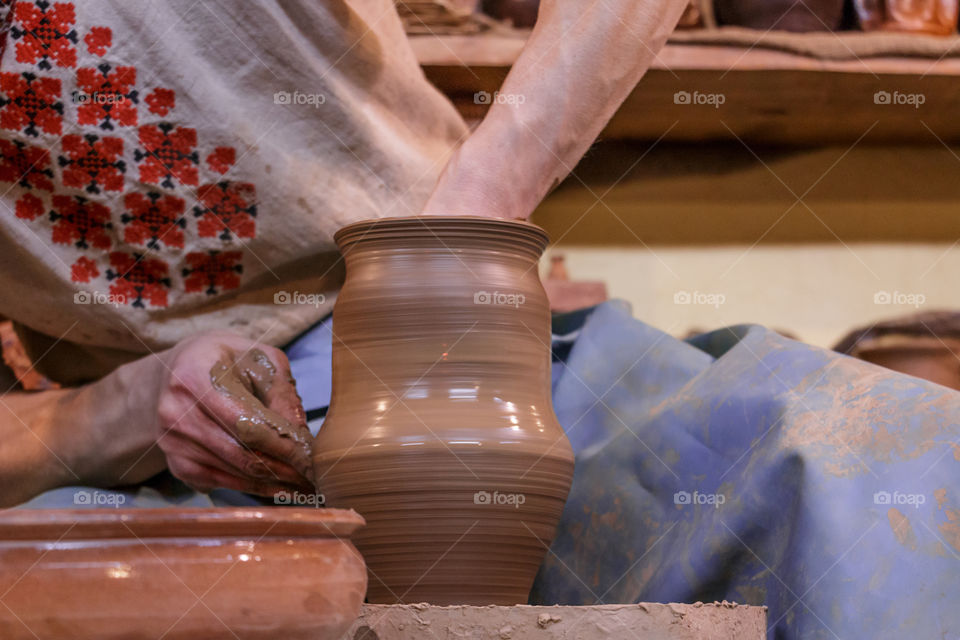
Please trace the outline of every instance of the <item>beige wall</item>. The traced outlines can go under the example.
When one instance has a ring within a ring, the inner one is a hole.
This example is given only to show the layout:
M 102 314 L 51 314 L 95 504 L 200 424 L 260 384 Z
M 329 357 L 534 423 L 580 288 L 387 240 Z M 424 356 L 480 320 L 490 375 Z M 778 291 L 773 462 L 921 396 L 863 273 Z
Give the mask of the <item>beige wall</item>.
M 946 308 L 960 309 L 960 245 L 943 244 L 831 244 L 700 247 L 589 247 L 565 246 L 550 250 L 564 254 L 572 280 L 605 280 L 610 296 L 630 301 L 635 316 L 674 335 L 683 335 L 691 328 L 710 329 L 749 321 L 790 331 L 809 343 L 829 347 L 848 330 L 871 322 L 919 310 Z M 690 304 L 675 303 L 675 296 L 684 292 L 690 294 Z M 874 303 L 876 294 L 890 293 L 891 303 Z

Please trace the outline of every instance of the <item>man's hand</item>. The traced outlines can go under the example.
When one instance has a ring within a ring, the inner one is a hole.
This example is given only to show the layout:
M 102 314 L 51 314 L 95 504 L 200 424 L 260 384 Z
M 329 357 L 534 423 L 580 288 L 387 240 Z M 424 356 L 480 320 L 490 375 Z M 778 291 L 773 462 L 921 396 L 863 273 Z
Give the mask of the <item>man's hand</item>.
M 78 388 L 29 393 L 11 392 L 0 397 L 0 507 L 18 504 L 44 491 L 66 485 L 118 486 L 138 483 L 167 468 L 180 479 L 202 492 L 218 486 L 264 495 L 290 489 L 311 491 L 311 439 L 286 357 L 280 350 L 223 331 L 195 336 L 170 349 L 123 365 L 100 381 Z
M 159 357 L 161 364 L 157 404 L 157 443 L 165 455 L 167 466 L 174 475 L 199 491 L 222 487 L 263 495 L 289 489 L 312 491 L 311 437 L 285 354 L 278 349 L 253 342 L 229 333 L 213 333 L 191 338 Z

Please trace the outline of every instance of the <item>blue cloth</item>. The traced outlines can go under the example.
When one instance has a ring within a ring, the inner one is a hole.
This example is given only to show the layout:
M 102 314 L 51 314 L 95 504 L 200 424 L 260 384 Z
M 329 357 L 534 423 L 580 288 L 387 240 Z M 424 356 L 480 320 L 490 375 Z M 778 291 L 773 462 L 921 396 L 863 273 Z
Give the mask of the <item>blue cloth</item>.
M 554 406 L 576 453 L 575 478 L 558 533 L 530 596 L 534 604 L 573 604 L 726 600 L 769 606 L 770 639 L 958 637 L 960 628 L 960 395 L 956 391 L 788 339 L 759 326 L 734 326 L 681 342 L 632 318 L 624 304 L 613 302 L 600 306 L 573 330 L 577 336 L 554 371 Z
M 736 326 L 681 342 L 633 318 L 626 304 L 615 301 L 554 319 L 553 405 L 577 455 L 574 481 L 557 535 L 530 595 L 533 604 L 728 601 L 769 606 L 770 639 L 942 638 L 960 634 L 960 393 L 789 339 L 758 326 Z M 329 404 L 331 336 L 329 318 L 287 348 L 308 414 Z M 229 504 L 249 497 L 220 491 L 212 499 L 166 485 L 164 490 L 148 487 L 131 490 L 129 506 L 172 504 Z M 46 493 L 31 506 L 75 506 L 43 503 Z M 68 499 L 76 490 L 60 489 L 60 499 Z M 310 422 L 314 433 L 323 419 Z

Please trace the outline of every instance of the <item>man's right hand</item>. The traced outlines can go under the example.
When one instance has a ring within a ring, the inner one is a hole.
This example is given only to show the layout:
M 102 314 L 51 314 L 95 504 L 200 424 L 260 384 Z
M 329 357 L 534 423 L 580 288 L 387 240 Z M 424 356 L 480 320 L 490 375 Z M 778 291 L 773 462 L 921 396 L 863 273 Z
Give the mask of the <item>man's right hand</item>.
M 119 486 L 139 483 L 166 468 L 183 481 L 201 492 L 218 486 L 263 495 L 292 490 L 312 491 L 311 439 L 285 354 L 278 349 L 226 332 L 211 332 L 192 337 L 167 350 L 127 363 L 97 382 L 78 388 L 38 392 L 10 392 L 0 399 L 0 507 L 18 504 L 44 491 L 64 485 Z

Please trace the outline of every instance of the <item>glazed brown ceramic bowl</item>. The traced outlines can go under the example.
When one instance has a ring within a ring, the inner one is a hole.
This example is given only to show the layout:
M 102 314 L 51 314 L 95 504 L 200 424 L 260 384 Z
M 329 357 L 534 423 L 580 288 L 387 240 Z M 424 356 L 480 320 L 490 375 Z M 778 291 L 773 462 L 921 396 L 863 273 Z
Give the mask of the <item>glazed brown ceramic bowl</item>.
M 11 510 L 0 515 L 0 605 L 0 639 L 68 638 L 72 640 L 151 639 L 338 639 L 358 615 L 366 587 L 366 566 L 348 537 L 365 522 L 353 510 L 275 508 Z

